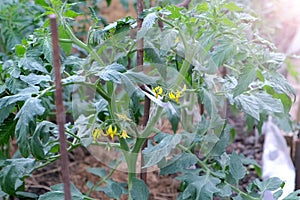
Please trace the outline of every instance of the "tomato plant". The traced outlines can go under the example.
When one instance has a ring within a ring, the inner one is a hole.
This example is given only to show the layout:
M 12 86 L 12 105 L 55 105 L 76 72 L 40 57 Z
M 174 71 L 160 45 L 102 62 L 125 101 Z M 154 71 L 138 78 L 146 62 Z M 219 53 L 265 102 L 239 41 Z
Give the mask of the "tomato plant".
M 247 172 L 246 166 L 252 166 L 258 170 L 260 166 L 254 161 L 236 153 L 228 154 L 226 148 L 234 129 L 227 123 L 225 109 L 227 105 L 232 109 L 244 112 L 250 126 L 261 126 L 266 116 L 271 115 L 289 129 L 289 112 L 295 92 L 282 75 L 276 71 L 284 63 L 285 56 L 277 52 L 270 43 L 259 36 L 255 30 L 250 31 L 255 18 L 234 3 L 220 0 L 192 2 L 189 10 L 173 5 L 163 5 L 147 9 L 138 17 L 143 20 L 140 30 L 136 30 L 136 19 L 127 17 L 105 26 L 91 8 L 91 24 L 84 41 L 79 39 L 71 25 L 73 21 L 80 14 L 75 11 L 75 4 L 54 0 L 38 0 L 27 9 L 26 32 L 19 25 L 14 32 L 19 34 L 16 40 L 9 39 L 13 36 L 7 33 L 1 40 L 1 48 L 0 127 L 1 131 L 0 144 L 6 151 L 12 138 L 16 138 L 19 152 L 11 158 L 4 152 L 0 164 L 0 196 L 4 198 L 11 196 L 44 199 L 63 199 L 62 184 L 51 187 L 51 191 L 40 196 L 24 191 L 24 180 L 35 170 L 55 161 L 60 157 L 57 126 L 55 121 L 54 84 L 51 34 L 47 15 L 54 13 L 57 17 L 60 42 L 65 106 L 68 119 L 65 129 L 68 140 L 68 152 L 78 147 L 101 146 L 107 150 L 120 152 L 120 158 L 114 157 L 117 163 L 109 173 L 102 169 L 89 168 L 89 172 L 98 175 L 106 185 L 89 182 L 90 192 L 84 194 L 71 184 L 72 199 L 94 199 L 88 196 L 94 190 L 102 191 L 111 198 L 120 199 L 123 194 L 129 199 L 149 199 L 149 193 L 146 183 L 137 176 L 138 155 L 142 154 L 144 161 L 143 170 L 157 165 L 161 175 L 175 174 L 181 183 L 178 199 L 211 199 L 215 196 L 237 199 L 262 199 L 265 190 L 277 191 L 273 197 L 278 198 L 281 194 L 282 181 L 276 178 L 264 181 L 256 180 L 243 192 L 239 187 L 239 182 Z M 119 183 L 110 178 L 121 159 L 127 163 L 128 180 L 127 184 Z M 151 100 L 150 117 L 146 124 L 142 125 L 141 118 L 143 114 L 145 97 Z M 143 66 L 138 65 L 136 59 L 139 50 L 138 43 L 142 38 L 144 42 Z M 160 120 L 171 123 L 170 132 L 162 132 L 157 125 Z M 16 1 L 6 1 L 11 3 L 13 10 L 30 3 L 25 1 L 18 5 Z M 1 17 L 1 27 L 10 21 Z M 147 140 L 148 146 L 143 149 L 143 145 Z M 7 8 L 0 7 L 3 14 Z M 220 72 L 221 68 L 226 70 L 226 74 Z M 15 16 L 18 25 L 19 16 Z

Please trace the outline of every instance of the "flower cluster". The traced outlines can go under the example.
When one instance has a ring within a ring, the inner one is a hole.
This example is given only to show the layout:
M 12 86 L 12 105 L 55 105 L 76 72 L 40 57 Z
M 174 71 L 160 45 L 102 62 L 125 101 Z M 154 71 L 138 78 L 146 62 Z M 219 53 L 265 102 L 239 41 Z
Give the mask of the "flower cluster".
M 164 91 L 162 87 L 161 86 L 157 86 L 154 88 L 152 90 L 156 98 L 165 96 L 170 100 L 175 101 L 178 105 L 179 101 L 179 98 L 182 97 L 183 94 L 186 89 L 186 88 L 185 84 L 183 88 L 180 92 L 180 90 L 172 91 L 167 91 L 164 95 Z
M 111 125 L 105 130 L 105 134 L 104 131 L 102 129 L 96 128 L 93 130 L 92 134 L 94 141 L 95 141 L 101 137 L 102 135 L 107 136 L 108 136 L 112 139 L 116 136 L 120 137 L 118 138 L 122 138 L 126 139 L 131 137 L 127 134 L 126 130 L 122 130 L 119 134 L 119 132 L 117 132 L 117 127 Z
M 175 101 L 177 104 L 179 101 L 179 99 L 182 95 L 182 91 L 178 91 L 178 89 L 176 92 L 170 91 L 168 94 L 170 99 Z
M 158 86 L 152 89 L 152 90 L 154 93 L 156 98 L 157 98 L 162 95 L 163 91 L 162 87 Z

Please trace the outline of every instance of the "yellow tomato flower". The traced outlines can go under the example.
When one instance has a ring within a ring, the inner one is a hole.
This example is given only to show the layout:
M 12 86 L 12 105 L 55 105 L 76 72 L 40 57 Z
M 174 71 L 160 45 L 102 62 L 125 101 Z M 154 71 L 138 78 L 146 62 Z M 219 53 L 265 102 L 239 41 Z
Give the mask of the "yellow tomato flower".
M 106 135 L 111 137 L 111 139 L 113 139 L 117 132 L 117 128 L 115 127 L 114 126 L 114 130 L 111 124 L 108 129 L 106 131 Z
M 100 138 L 103 133 L 103 131 L 101 129 L 97 128 L 95 128 L 92 133 L 93 138 L 95 142 L 98 138 Z
M 123 139 L 129 138 L 130 138 L 130 137 L 125 130 L 122 130 L 121 135 L 120 133 L 120 138 L 125 138 Z
M 180 96 L 181 98 L 182 92 L 177 90 L 176 93 L 172 92 L 173 91 L 169 92 L 169 97 L 170 99 L 175 101 L 177 104 L 179 101 Z
M 158 86 L 153 89 L 151 90 L 155 93 L 155 97 L 158 98 L 158 96 L 160 96 L 163 92 L 163 91 L 162 87 Z

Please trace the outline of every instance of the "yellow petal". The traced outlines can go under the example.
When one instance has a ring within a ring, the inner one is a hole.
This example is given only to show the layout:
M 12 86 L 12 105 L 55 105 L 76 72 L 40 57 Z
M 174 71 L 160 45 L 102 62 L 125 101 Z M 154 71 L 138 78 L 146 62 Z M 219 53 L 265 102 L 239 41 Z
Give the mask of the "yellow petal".
M 169 92 L 169 98 L 173 100 L 175 99 L 175 96 L 173 92 L 171 92 L 173 91 Z
M 163 91 L 162 87 L 158 87 L 158 94 L 161 95 Z
M 162 87 L 158 86 L 153 89 L 151 90 L 155 93 L 155 97 L 158 98 L 158 96 L 162 94 L 163 92 L 163 91 Z
M 117 131 L 117 127 L 114 127 L 113 134 L 115 135 Z
M 92 133 L 92 135 L 95 142 L 98 138 L 100 138 L 103 132 L 101 129 L 95 128 Z
M 107 131 L 109 135 L 112 131 L 112 126 L 110 125 Z
M 126 138 L 130 138 L 125 130 L 122 130 L 120 137 L 126 139 Z
M 117 129 L 115 126 L 113 131 L 113 128 L 111 124 L 107 130 L 107 133 L 105 133 L 111 137 L 112 140 L 115 134 L 116 136 Z

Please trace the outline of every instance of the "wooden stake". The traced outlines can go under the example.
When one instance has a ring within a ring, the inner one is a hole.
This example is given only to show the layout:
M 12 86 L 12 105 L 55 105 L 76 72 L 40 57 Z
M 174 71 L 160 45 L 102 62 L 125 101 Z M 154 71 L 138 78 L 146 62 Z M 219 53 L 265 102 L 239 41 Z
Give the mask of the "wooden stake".
M 295 162 L 296 178 L 296 183 L 295 187 L 296 191 L 298 189 L 300 189 L 300 139 L 297 139 L 295 143 Z
M 55 92 L 56 114 L 56 120 L 58 125 L 60 146 L 61 162 L 62 176 L 64 187 L 64 199 L 67 200 L 71 200 L 70 180 L 68 163 L 69 165 L 66 139 L 64 130 L 65 120 L 65 115 L 63 101 L 63 92 L 61 80 L 60 57 L 59 50 L 58 37 L 58 33 L 56 20 L 56 16 L 54 14 L 49 16 L 51 23 L 52 40 L 53 56 L 53 64 L 55 76 Z
M 142 38 L 138 41 L 137 46 L 137 63 L 138 71 L 143 71 L 144 51 L 144 39 Z M 145 127 L 147 125 L 149 117 L 150 109 L 150 99 L 146 96 L 145 95 L 144 107 L 144 111 L 142 125 Z M 138 0 L 137 7 L 137 13 L 138 17 L 137 22 L 138 30 L 140 30 L 142 26 L 143 20 L 140 16 L 143 11 L 144 7 L 144 3 L 143 0 Z M 147 185 L 147 170 L 146 168 L 142 168 L 144 165 L 144 160 L 142 155 L 141 157 L 141 172 L 140 177 Z M 147 144 L 148 140 L 146 139 L 143 145 L 141 150 L 145 149 L 147 146 Z

